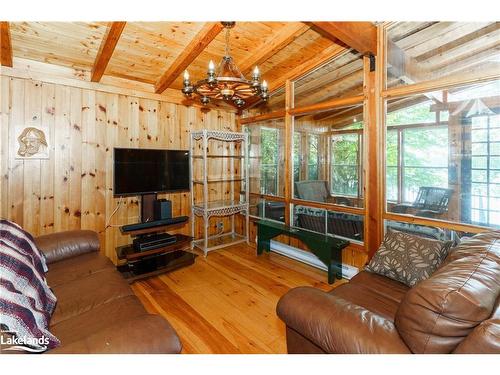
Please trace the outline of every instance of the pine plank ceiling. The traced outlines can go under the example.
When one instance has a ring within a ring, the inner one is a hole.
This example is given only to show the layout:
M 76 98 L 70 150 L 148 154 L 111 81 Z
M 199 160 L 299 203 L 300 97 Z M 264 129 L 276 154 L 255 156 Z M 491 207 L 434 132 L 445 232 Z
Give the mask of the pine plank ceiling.
M 103 74 L 153 84 L 168 70 L 192 40 L 198 37 L 205 24 L 201 22 L 127 22 Z M 266 56 L 257 56 L 263 76 L 270 82 L 292 66 L 308 60 L 321 50 L 333 44 L 333 42 L 321 36 L 302 23 L 276 22 L 238 22 L 232 31 L 230 40 L 231 54 L 247 76 L 253 67 L 254 56 L 260 54 L 263 49 L 269 51 Z M 10 22 L 13 56 L 22 58 L 91 71 L 109 24 L 105 22 L 74 22 L 70 23 L 58 22 Z M 219 62 L 224 52 L 225 38 L 223 32 L 219 32 L 187 67 L 193 77 L 204 77 L 209 59 Z M 178 76 L 170 87 L 179 89 L 182 85 L 182 77 Z M 269 46 L 275 43 L 274 49 Z
M 167 88 L 180 89 L 182 85 L 182 71 L 187 68 L 194 80 L 204 78 L 209 59 L 219 62 L 224 53 L 225 37 L 218 22 L 37 22 L 2 22 L 2 30 L 8 26 L 13 57 L 44 62 L 92 72 L 92 80 L 99 81 L 101 75 L 123 78 L 153 85 L 158 93 Z M 334 98 L 362 93 L 362 55 L 350 47 L 367 52 L 374 48 L 374 25 L 367 22 L 321 22 L 317 23 L 287 22 L 237 22 L 230 39 L 231 54 L 242 71 L 248 78 L 254 65 L 258 63 L 263 78 L 268 81 L 274 96 L 268 105 L 282 106 L 284 97 L 282 88 L 286 79 L 296 79 L 296 104 L 303 105 Z M 462 64 L 475 65 L 474 54 L 487 46 L 498 51 L 500 23 L 418 22 L 401 22 L 392 27 L 389 35 L 393 43 L 409 58 L 429 70 L 439 70 L 454 64 L 460 69 Z M 401 77 L 388 77 L 395 82 Z

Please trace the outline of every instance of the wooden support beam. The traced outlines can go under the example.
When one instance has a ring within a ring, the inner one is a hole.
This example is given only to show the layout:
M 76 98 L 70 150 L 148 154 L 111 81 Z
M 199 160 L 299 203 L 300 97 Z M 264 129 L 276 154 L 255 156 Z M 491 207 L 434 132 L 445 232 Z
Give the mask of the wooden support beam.
M 377 28 L 370 22 L 308 22 L 311 28 L 323 36 L 337 43 L 340 42 L 354 49 L 364 55 L 373 54 L 371 55 L 376 55 L 377 41 Z
M 9 22 L 2 21 L 0 24 L 0 41 L 1 45 L 0 52 L 1 56 L 0 57 L 0 64 L 3 66 L 13 67 L 13 57 L 11 39 Z
M 104 36 L 95 60 L 91 75 L 91 82 L 99 82 L 103 75 L 109 62 L 125 26 L 127 22 L 110 22 L 107 29 L 106 33 Z
M 339 120 L 339 118 L 344 119 L 344 118 L 353 117 L 362 114 L 363 110 L 361 106 L 353 108 L 349 107 L 343 110 L 338 110 L 322 112 L 314 115 L 313 118 L 314 121 L 322 121 L 328 119 L 332 121 Z
M 255 116 L 244 118 L 240 118 L 240 124 L 245 125 L 245 124 L 249 124 L 257 122 L 266 121 L 279 118 L 283 118 L 286 114 L 286 110 L 278 110 L 280 111 L 269 112 L 271 113 L 266 113 Z
M 383 224 L 382 217 L 383 205 L 382 180 L 381 176 L 384 172 L 382 159 L 384 154 L 381 147 L 380 136 L 382 133 L 379 128 L 380 124 L 377 120 L 378 113 L 377 106 L 379 105 L 376 87 L 376 73 L 370 70 L 370 63 L 368 57 L 364 57 L 364 70 L 365 74 L 364 85 L 364 94 L 365 98 L 364 107 L 364 122 L 365 128 L 364 147 L 364 161 L 363 165 L 364 173 L 364 192 L 366 212 L 365 221 L 365 247 L 370 257 L 376 252 L 382 241 L 382 232 Z
M 301 23 L 294 23 L 296 22 L 288 24 L 272 35 L 272 37 L 266 40 L 256 48 L 255 52 L 249 57 L 241 62 L 239 65 L 241 72 L 246 76 L 254 67 L 263 63 L 287 46 L 310 29 L 310 27 Z
M 224 28 L 220 22 L 207 22 L 191 41 L 163 75 L 158 79 L 155 85 L 155 93 L 161 93 L 167 89 L 175 80 L 203 51 L 217 36 Z
M 317 112 L 329 110 L 334 108 L 338 108 L 351 106 L 363 103 L 364 95 L 359 95 L 355 96 L 343 98 L 338 98 L 323 102 L 307 106 L 296 108 L 289 110 L 290 113 L 295 116 L 300 115 L 308 114 Z
M 285 224 L 291 225 L 291 214 L 290 205 L 293 193 L 293 145 L 294 123 L 294 119 L 290 112 L 294 105 L 294 83 L 290 80 L 285 80 L 285 120 L 284 118 L 285 125 L 285 140 L 284 179 L 285 183 L 284 187 L 285 203 Z

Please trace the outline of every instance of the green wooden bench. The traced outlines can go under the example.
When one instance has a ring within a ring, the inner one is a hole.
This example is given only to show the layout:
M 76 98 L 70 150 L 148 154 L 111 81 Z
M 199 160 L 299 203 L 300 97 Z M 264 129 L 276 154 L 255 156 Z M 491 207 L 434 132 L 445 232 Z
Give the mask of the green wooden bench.
M 340 280 L 342 277 L 342 249 L 348 245 L 349 241 L 310 231 L 267 220 L 256 220 L 258 233 L 257 246 L 257 250 L 258 256 L 265 251 L 270 253 L 270 241 L 275 237 L 284 234 L 300 239 L 327 267 L 328 271 L 328 283 L 333 284 L 336 275 Z M 333 272 L 338 265 L 337 272 Z

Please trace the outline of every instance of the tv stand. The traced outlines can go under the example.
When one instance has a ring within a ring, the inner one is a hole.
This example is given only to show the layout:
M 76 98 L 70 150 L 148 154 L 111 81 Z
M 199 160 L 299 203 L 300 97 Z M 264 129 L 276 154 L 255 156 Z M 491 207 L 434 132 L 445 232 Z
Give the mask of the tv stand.
M 175 234 L 176 242 L 162 247 L 141 252 L 135 249 L 132 244 L 121 246 L 116 248 L 116 252 L 118 261 L 117 269 L 121 272 L 124 278 L 130 283 L 138 280 L 168 272 L 179 268 L 193 264 L 196 255 L 190 252 L 192 237 L 181 234 Z
M 156 220 L 145 222 L 125 225 L 120 227 L 121 234 L 127 234 L 132 236 L 136 236 L 144 234 L 160 232 L 167 230 L 171 230 L 184 225 L 184 223 L 188 221 L 189 217 L 185 216 L 178 216 L 180 217 L 169 218 L 171 219 Z

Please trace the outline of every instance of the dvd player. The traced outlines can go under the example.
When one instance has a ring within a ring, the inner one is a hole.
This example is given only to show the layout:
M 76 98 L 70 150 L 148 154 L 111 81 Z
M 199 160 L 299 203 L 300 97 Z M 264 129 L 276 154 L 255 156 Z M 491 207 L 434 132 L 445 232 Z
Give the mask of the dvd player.
M 160 226 L 170 225 L 184 222 L 188 220 L 188 216 L 178 216 L 180 217 L 168 218 L 169 219 L 156 220 L 147 222 L 131 224 L 125 225 L 121 227 L 122 232 L 128 232 Z
M 159 248 L 175 243 L 177 239 L 175 235 L 171 235 L 167 233 L 163 233 L 161 234 L 157 234 L 146 236 L 142 236 L 137 238 L 133 240 L 133 246 L 135 250 L 141 252 L 145 251 L 152 250 Z

